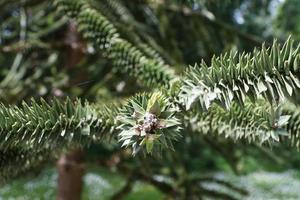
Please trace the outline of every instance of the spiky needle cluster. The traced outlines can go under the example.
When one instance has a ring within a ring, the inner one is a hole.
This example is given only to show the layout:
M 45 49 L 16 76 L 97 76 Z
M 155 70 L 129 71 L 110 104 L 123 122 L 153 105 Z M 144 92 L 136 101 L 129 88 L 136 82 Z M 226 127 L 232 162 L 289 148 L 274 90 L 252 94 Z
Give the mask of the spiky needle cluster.
M 145 145 L 147 154 L 153 151 L 153 148 L 157 148 L 154 151 L 157 151 L 161 149 L 161 147 L 168 148 L 172 148 L 172 140 L 176 140 L 179 135 L 180 123 L 178 119 L 174 116 L 176 111 L 168 101 L 168 99 L 159 92 L 155 92 L 151 96 L 147 94 L 138 95 L 134 98 L 129 101 L 125 107 L 121 110 L 119 118 L 118 118 L 121 124 L 120 128 L 121 132 L 119 133 L 120 141 L 122 142 L 122 146 L 131 146 L 133 149 L 133 154 L 136 154 L 141 148 L 142 150 Z

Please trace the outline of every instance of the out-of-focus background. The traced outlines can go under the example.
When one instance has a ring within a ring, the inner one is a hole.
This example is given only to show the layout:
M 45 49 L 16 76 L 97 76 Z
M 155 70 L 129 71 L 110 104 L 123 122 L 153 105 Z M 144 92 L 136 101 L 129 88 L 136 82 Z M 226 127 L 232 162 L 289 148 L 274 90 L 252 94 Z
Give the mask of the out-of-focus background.
M 84 167 L 82 199 L 124 199 L 128 200 L 149 199 L 166 199 L 169 191 L 160 188 L 182 184 L 181 177 L 202 175 L 214 178 L 222 182 L 207 180 L 200 184 L 209 191 L 221 191 L 224 196 L 206 197 L 211 199 L 300 199 L 300 155 L 297 149 L 285 146 L 275 146 L 270 148 L 239 142 L 233 142 L 220 138 L 208 137 L 195 134 L 185 134 L 185 139 L 175 143 L 176 151 L 160 158 L 138 156 L 133 157 L 115 141 L 92 144 L 80 150 L 83 158 Z M 37 99 L 41 97 L 48 100 L 54 97 L 75 99 L 79 98 L 100 104 L 126 98 L 138 92 L 150 90 L 137 84 L 135 79 L 119 72 L 113 67 L 113 63 L 103 52 L 98 50 L 79 33 L 76 21 L 62 14 L 52 1 L 42 0 L 0 0 L 0 99 L 5 105 L 10 104 L 20 105 L 22 101 L 27 101 L 32 98 Z M 264 43 L 269 44 L 276 38 L 281 42 L 291 35 L 298 43 L 300 39 L 300 0 L 197 0 L 191 1 L 175 0 L 91 0 L 88 2 L 112 23 L 124 38 L 161 62 L 165 62 L 173 66 L 179 74 L 188 66 L 204 60 L 209 62 L 212 57 L 231 50 L 250 51 Z M 21 161 L 5 172 L 8 180 L 0 181 L 0 200 L 12 200 L 55 199 L 57 195 L 57 186 L 58 172 L 56 163 L 62 154 L 48 155 L 54 151 L 41 155 L 50 157 L 33 166 L 29 163 Z M 130 174 L 142 174 L 138 180 L 130 182 Z M 122 189 L 126 190 L 120 197 L 116 196 Z M 0 167 L 5 169 L 5 163 L 0 162 Z M 185 199 L 198 199 L 196 195 Z M 159 185 L 162 179 L 165 185 Z M 128 189 L 124 188 L 128 182 Z

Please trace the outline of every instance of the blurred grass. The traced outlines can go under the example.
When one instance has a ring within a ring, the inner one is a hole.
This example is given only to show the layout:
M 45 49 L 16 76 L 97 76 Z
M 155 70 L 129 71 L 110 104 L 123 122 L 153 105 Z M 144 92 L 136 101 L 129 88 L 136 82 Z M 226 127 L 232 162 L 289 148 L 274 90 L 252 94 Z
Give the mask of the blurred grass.
M 266 199 L 287 200 L 285 199 L 295 200 L 300 199 L 300 172 L 295 170 L 290 170 L 283 172 L 276 172 L 256 171 L 243 176 L 236 176 L 231 173 L 224 173 L 222 172 L 214 174 L 215 178 L 229 181 L 237 186 L 244 188 L 249 191 L 249 196 L 241 198 L 247 200 Z M 56 195 L 56 185 L 57 175 L 54 168 L 48 168 L 35 178 L 29 177 L 25 177 L 14 181 L 0 188 L 0 200 L 42 200 L 55 199 Z M 114 193 L 120 189 L 125 182 L 124 178 L 117 174 L 102 168 L 89 168 L 84 178 L 84 185 L 83 200 L 97 200 L 101 199 L 108 200 Z M 164 198 L 163 194 L 150 185 L 139 182 L 137 182 L 134 187 L 132 192 L 124 200 L 160 200 Z M 231 192 L 222 186 L 212 183 L 201 184 L 204 187 L 211 189 L 213 188 L 223 192 Z
M 57 176 L 56 172 L 54 168 L 50 168 L 43 171 L 41 174 L 34 178 L 30 177 L 25 177 L 14 181 L 6 185 L 0 189 L 0 200 L 42 200 L 55 199 L 56 195 L 56 184 Z M 111 172 L 101 168 L 96 169 L 92 169 L 88 170 L 84 178 L 84 190 L 82 199 L 85 200 L 100 200 L 98 199 L 108 200 L 110 196 L 120 189 L 125 182 L 123 177 L 117 174 Z M 137 183 L 134 187 L 132 193 L 125 198 L 125 200 L 151 200 L 153 199 L 158 200 L 163 199 L 163 195 L 153 187 L 149 185 L 142 183 Z

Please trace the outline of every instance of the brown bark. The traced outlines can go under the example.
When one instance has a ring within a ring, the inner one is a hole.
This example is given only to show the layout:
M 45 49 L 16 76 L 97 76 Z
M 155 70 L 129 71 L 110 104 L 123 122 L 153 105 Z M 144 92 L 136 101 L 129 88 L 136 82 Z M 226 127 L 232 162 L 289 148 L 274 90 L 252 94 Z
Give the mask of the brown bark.
M 76 26 L 75 22 L 71 21 L 68 25 L 68 28 L 65 37 L 64 42 L 66 46 L 65 66 L 64 67 L 68 69 L 72 69 L 84 58 L 86 45 L 84 41 L 82 39 L 80 35 L 77 30 L 77 26 Z M 85 78 L 85 76 L 84 75 L 80 75 L 83 76 L 80 78 Z
M 83 158 L 84 157 L 82 149 L 75 149 L 66 154 L 61 156 L 57 163 L 58 175 L 58 187 L 57 200 L 80 200 L 83 187 L 83 180 L 82 180 L 85 170 Z M 83 50 L 84 44 L 78 32 L 74 22 L 70 22 L 65 36 L 65 44 L 67 49 L 67 53 L 65 57 L 66 58 L 64 67 L 68 69 L 72 69 L 81 61 L 84 56 Z M 82 73 L 80 78 L 82 78 L 83 74 Z
M 83 187 L 83 182 L 82 178 L 84 174 L 85 168 L 83 160 L 83 154 L 82 150 L 78 149 L 76 149 L 67 154 L 62 155 L 58 161 L 57 163 L 58 173 L 58 191 L 57 200 L 80 200 Z

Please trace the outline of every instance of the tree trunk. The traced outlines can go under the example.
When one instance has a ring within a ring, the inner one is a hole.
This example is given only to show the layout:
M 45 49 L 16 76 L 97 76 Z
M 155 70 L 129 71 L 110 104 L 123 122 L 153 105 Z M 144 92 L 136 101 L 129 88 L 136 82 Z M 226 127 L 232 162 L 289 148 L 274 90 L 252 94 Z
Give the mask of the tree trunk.
M 57 200 L 80 200 L 83 187 L 83 180 L 82 178 L 84 174 L 85 168 L 83 160 L 83 154 L 82 150 L 78 149 L 77 149 L 61 156 L 57 163 L 58 173 L 58 191 Z
M 58 173 L 58 189 L 57 200 L 80 200 L 83 187 L 83 180 L 82 180 L 85 170 L 83 158 L 84 157 L 82 149 L 75 149 L 66 154 L 62 155 L 61 156 L 57 163 Z M 84 52 L 85 44 L 82 40 L 80 35 L 77 30 L 76 26 L 74 22 L 70 22 L 68 26 L 64 41 L 66 46 L 66 53 L 65 58 L 66 58 L 64 67 L 68 69 L 74 68 L 81 60 L 84 56 Z M 85 74 L 80 74 L 79 78 L 83 78 Z
M 58 173 L 58 191 L 57 200 L 80 200 L 83 187 L 83 180 L 82 180 L 85 170 L 84 161 L 84 157 L 82 149 L 75 149 L 66 154 L 62 155 L 61 156 L 57 163 Z M 64 42 L 66 46 L 66 53 L 65 58 L 66 58 L 64 67 L 68 69 L 72 69 L 83 59 L 84 55 L 85 44 L 77 30 L 75 22 L 71 21 L 68 26 L 65 36 Z M 85 74 L 81 73 L 78 78 L 81 79 L 85 78 Z

